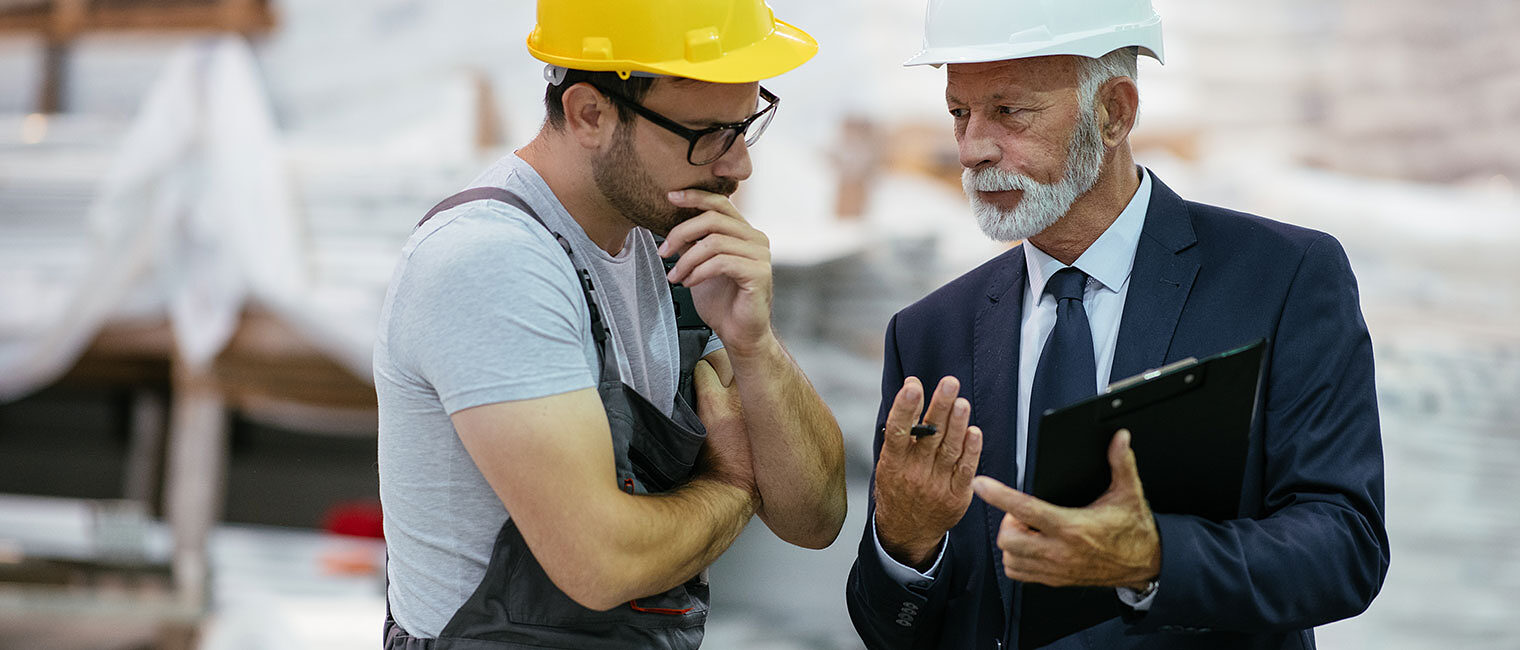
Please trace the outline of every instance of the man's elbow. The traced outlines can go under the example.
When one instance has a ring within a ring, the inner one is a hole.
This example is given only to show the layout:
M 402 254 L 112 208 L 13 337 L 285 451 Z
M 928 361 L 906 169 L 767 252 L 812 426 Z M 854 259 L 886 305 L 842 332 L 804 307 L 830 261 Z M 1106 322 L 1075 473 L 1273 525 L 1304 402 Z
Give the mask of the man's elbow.
M 799 547 L 815 550 L 820 550 L 831 546 L 841 532 L 847 511 L 847 505 L 842 498 L 836 503 L 832 503 L 818 510 L 804 521 L 787 529 L 779 530 L 774 525 L 772 528 L 782 540 Z
M 624 577 L 619 574 L 617 563 L 605 561 L 598 557 L 571 558 L 566 557 L 544 562 L 542 566 L 550 581 L 569 598 L 585 608 L 597 611 L 609 611 L 629 601 L 633 596 L 625 594 L 620 585 L 624 584 Z M 592 557 L 604 554 L 591 553 Z
M 1341 618 L 1349 618 L 1360 615 L 1368 609 L 1373 601 L 1380 592 L 1386 578 L 1390 563 L 1390 554 L 1384 537 L 1369 541 L 1368 547 L 1361 553 L 1362 561 L 1359 566 L 1359 570 L 1351 573 L 1346 580 L 1351 596 L 1348 603 L 1348 612 Z
M 605 612 L 615 608 L 628 601 L 613 597 L 600 587 L 592 587 L 583 589 L 572 590 L 563 590 L 571 599 L 581 606 L 594 611 Z
M 799 536 L 786 541 L 796 546 L 812 550 L 822 550 L 830 547 L 839 534 L 836 529 L 833 533 L 822 533 L 805 536 Z
M 618 607 L 627 602 L 628 600 L 615 597 L 597 589 L 593 589 L 575 596 L 566 592 L 576 603 L 588 609 L 600 612 L 608 611 Z

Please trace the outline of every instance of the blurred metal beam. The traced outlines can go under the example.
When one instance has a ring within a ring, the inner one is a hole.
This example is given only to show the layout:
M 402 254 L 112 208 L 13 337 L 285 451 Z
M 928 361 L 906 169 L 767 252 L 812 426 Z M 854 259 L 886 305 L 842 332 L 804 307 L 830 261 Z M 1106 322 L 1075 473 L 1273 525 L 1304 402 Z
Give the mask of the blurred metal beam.
M 22 32 L 47 33 L 61 16 L 64 20 L 77 19 L 77 23 L 72 25 L 74 33 L 98 31 L 138 30 L 151 31 L 214 30 L 231 31 L 250 35 L 270 31 L 276 24 L 276 15 L 269 0 L 211 0 L 168 2 L 112 0 L 50 0 L 46 2 L 21 1 L 9 6 L 0 6 L 0 32 Z M 85 7 L 81 13 L 69 14 L 81 6 Z
M 270 0 L 58 0 L 0 0 L 0 34 L 22 32 L 43 34 L 45 41 L 42 65 L 43 71 L 37 110 L 42 113 L 57 113 L 66 110 L 64 92 L 67 80 L 69 49 L 75 39 L 87 32 L 118 31 L 222 31 L 253 35 L 270 31 L 276 23 Z

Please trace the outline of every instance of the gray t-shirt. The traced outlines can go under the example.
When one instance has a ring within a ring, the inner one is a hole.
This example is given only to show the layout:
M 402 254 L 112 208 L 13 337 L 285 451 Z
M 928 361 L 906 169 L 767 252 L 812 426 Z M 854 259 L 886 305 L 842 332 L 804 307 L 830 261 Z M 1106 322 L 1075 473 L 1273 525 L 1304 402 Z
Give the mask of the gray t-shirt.
M 389 601 L 394 619 L 413 636 L 435 638 L 482 580 L 496 536 L 509 514 L 464 449 L 449 415 L 478 405 L 543 397 L 596 386 L 598 362 L 586 305 L 570 260 L 547 230 L 522 212 L 496 201 L 478 201 L 441 212 L 412 234 L 395 269 L 382 311 L 373 361 L 379 407 L 378 470 L 388 552 Z M 549 226 L 569 240 L 577 264 L 589 271 L 613 336 L 622 380 L 669 414 L 678 380 L 679 347 L 664 269 L 649 231 L 635 227 L 616 257 L 594 245 L 530 164 L 511 154 L 480 175 L 469 187 L 496 186 L 518 193 Z

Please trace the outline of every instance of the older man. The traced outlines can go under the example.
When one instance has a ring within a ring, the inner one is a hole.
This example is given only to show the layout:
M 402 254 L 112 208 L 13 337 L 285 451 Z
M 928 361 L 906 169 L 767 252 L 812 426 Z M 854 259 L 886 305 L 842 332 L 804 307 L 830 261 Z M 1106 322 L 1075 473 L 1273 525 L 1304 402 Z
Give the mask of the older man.
M 1383 472 L 1370 340 L 1359 309 L 1356 283 L 1341 245 L 1329 235 L 1182 199 L 1133 161 L 1128 141 L 1139 106 L 1137 55 L 1162 58 L 1160 19 L 1144 0 L 930 0 L 924 50 L 908 64 L 948 64 L 946 95 L 973 212 L 989 238 L 1024 242 L 903 310 L 888 324 L 871 513 L 847 587 L 849 610 L 860 634 L 872 648 L 1031 648 L 1313 648 L 1313 627 L 1363 612 L 1379 590 L 1390 560 L 1383 520 Z M 1007 486 L 1027 486 L 1040 413 L 1090 395 L 1108 383 L 1176 360 L 1222 352 L 1259 337 L 1270 342 L 1259 408 L 1252 423 L 1238 518 L 1222 521 L 1149 510 L 1126 432 L 1116 432 L 1107 451 L 1113 479 L 1107 492 L 1086 508 L 1059 508 Z M 1049 623 L 1068 618 L 1075 606 L 1100 614 L 1075 632 Z M 937 425 L 934 436 L 908 435 L 919 421 Z M 923 379 L 938 382 L 926 405 Z

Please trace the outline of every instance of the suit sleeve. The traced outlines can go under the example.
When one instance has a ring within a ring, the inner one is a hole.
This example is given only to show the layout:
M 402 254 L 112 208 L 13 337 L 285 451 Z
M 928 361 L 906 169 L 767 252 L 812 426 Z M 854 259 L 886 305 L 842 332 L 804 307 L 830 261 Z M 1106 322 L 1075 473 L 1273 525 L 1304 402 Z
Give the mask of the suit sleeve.
M 876 549 L 872 527 L 874 519 L 874 469 L 868 492 L 868 508 L 866 522 L 856 560 L 850 572 L 846 587 L 847 606 L 854 626 L 867 647 L 873 650 L 888 649 L 933 648 L 939 636 L 951 581 L 944 576 L 954 549 L 953 543 L 947 540 L 937 578 L 926 588 L 901 585 L 887 571 Z M 904 379 L 896 344 L 897 317 L 893 317 L 887 326 L 882 382 L 882 399 L 876 422 L 873 461 L 879 457 L 886 415 Z
M 1252 518 L 1217 523 L 1186 515 L 1156 515 L 1162 545 L 1161 587 L 1149 613 L 1130 615 L 1142 631 L 1205 631 L 1212 629 L 1254 632 L 1308 628 L 1362 613 L 1379 591 L 1389 564 L 1389 545 L 1384 523 L 1384 470 L 1375 392 L 1371 341 L 1360 310 L 1357 286 L 1346 256 L 1339 243 L 1327 235 L 1308 246 L 1288 290 L 1272 345 L 1263 406 L 1260 448 L 1263 455 L 1261 513 Z

